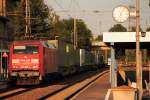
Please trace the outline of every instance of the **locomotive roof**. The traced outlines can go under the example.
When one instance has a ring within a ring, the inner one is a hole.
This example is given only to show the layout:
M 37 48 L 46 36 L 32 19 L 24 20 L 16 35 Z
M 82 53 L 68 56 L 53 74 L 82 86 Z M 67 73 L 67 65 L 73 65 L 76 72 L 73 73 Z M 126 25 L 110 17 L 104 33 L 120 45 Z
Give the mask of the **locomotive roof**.
M 40 44 L 44 46 L 44 47 L 53 48 L 58 48 L 63 45 L 64 45 L 64 46 L 68 44 L 73 46 L 73 44 L 60 40 L 26 40 L 24 41 L 14 41 L 13 44 L 18 45 L 22 44 L 27 45 L 27 44 L 34 45 L 40 45 Z
M 46 40 L 42 41 L 43 40 L 38 41 L 40 40 L 29 40 L 31 41 L 27 40 L 29 41 L 14 41 L 13 44 L 18 45 L 22 44 L 25 45 L 29 44 L 32 45 L 40 45 L 40 44 L 44 46 L 45 47 L 51 48 L 55 48 L 53 45 L 49 44 L 48 43 Z

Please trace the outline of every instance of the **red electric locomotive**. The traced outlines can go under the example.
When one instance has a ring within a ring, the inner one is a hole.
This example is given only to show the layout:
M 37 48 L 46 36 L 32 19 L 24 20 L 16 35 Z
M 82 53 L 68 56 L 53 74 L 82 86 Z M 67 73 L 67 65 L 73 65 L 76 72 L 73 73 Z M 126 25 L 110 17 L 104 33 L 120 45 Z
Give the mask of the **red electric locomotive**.
M 57 49 L 54 48 L 47 45 L 46 44 L 44 41 L 22 41 L 24 42 L 18 41 L 20 42 L 13 42 L 10 48 L 9 68 L 9 74 L 11 78 L 12 79 L 17 83 L 15 84 L 24 85 L 39 84 L 43 79 L 47 73 L 57 72 L 57 65 L 58 67 L 57 58 L 58 58 L 57 53 Z

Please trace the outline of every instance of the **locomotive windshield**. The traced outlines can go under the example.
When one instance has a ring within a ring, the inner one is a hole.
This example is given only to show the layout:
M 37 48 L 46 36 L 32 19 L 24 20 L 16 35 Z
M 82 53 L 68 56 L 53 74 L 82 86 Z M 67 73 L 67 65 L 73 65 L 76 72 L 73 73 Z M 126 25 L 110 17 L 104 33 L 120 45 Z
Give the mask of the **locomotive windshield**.
M 38 46 L 30 45 L 25 45 L 23 46 L 14 46 L 14 48 L 13 53 L 16 54 L 37 54 L 38 52 Z

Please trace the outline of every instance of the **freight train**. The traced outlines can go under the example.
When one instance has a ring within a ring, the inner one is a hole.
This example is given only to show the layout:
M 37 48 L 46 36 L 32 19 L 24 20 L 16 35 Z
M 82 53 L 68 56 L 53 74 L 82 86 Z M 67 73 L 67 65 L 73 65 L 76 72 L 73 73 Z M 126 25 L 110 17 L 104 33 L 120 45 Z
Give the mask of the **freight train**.
M 38 84 L 44 80 L 47 79 L 51 80 L 51 76 L 60 76 L 58 75 L 64 76 L 72 74 L 83 71 L 92 69 L 97 68 L 96 63 L 96 61 L 94 55 L 90 52 L 83 49 L 78 49 L 74 50 L 73 45 L 62 41 L 54 40 L 47 40 L 45 41 L 17 41 L 13 42 L 10 48 L 9 65 L 9 73 L 10 79 L 18 85 L 29 85 Z

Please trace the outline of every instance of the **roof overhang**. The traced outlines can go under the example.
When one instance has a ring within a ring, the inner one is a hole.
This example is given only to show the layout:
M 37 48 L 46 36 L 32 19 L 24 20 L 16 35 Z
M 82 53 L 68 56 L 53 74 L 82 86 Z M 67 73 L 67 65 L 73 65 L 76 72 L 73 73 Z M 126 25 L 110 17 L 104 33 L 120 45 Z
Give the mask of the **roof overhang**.
M 117 43 L 125 43 L 136 42 L 136 32 L 104 32 L 103 35 L 103 42 L 108 43 L 112 43 L 110 42 Z M 150 42 L 150 32 L 144 32 L 146 33 L 145 37 L 142 37 L 141 32 L 140 33 L 140 42 Z
M 107 44 L 108 45 L 110 45 L 110 43 L 114 43 L 115 48 L 116 47 L 130 49 L 135 49 L 136 47 L 136 32 L 104 32 L 103 35 L 103 42 Z M 149 48 L 150 50 L 150 32 L 146 32 L 146 33 L 145 37 L 142 37 L 141 35 L 141 31 L 140 33 L 140 48 L 146 49 Z

